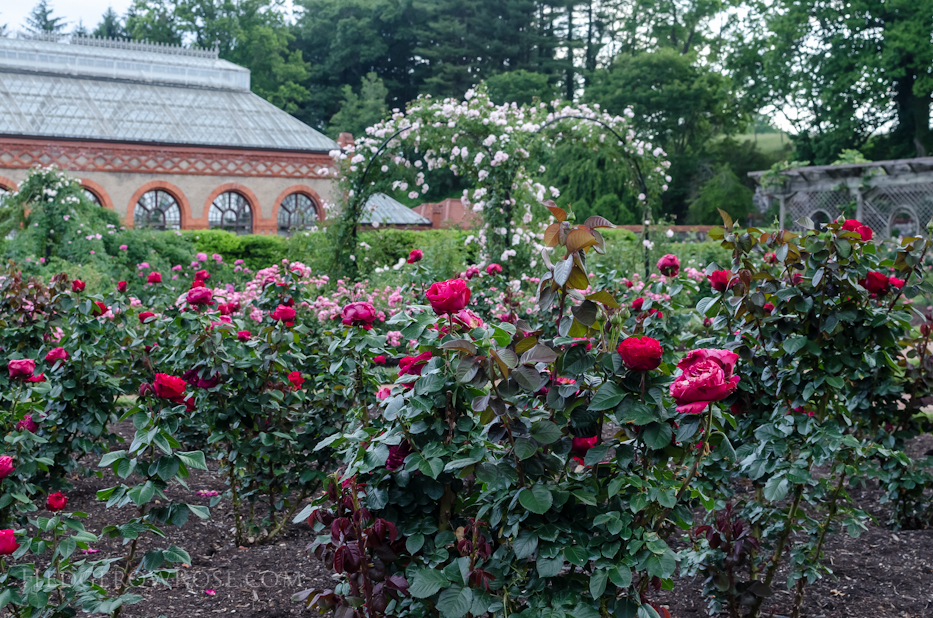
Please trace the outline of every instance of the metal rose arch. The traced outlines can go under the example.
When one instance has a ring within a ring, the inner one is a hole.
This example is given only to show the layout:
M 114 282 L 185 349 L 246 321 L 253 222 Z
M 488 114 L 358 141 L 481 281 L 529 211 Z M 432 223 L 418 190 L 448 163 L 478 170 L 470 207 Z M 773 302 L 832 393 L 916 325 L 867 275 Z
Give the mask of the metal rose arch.
M 439 101 L 425 95 L 410 103 L 405 112 L 396 111 L 390 118 L 372 127 L 353 145 L 332 154 L 337 164 L 338 192 L 341 203 L 339 219 L 332 228 L 336 236 L 336 268 L 351 277 L 357 269 L 353 256 L 356 249 L 358 229 L 368 200 L 376 193 L 406 191 L 412 200 L 428 192 L 426 173 L 445 168 L 468 181 L 462 199 L 474 212 L 483 214 L 483 225 L 466 241 L 478 243 L 482 262 L 497 261 L 508 270 L 516 263 L 535 265 L 544 246 L 544 230 L 554 220 L 541 204 L 560 195 L 558 190 L 534 180 L 544 169 L 542 165 L 530 170 L 542 151 L 564 142 L 592 143 L 594 148 L 618 150 L 618 157 L 628 162 L 631 185 L 638 188 L 646 220 L 665 187 L 665 177 L 668 166 L 663 150 L 637 139 L 630 123 L 632 112 L 626 109 L 626 116 L 613 116 L 595 107 L 539 103 L 531 106 L 494 105 L 482 87 L 467 92 L 463 100 L 447 99 Z

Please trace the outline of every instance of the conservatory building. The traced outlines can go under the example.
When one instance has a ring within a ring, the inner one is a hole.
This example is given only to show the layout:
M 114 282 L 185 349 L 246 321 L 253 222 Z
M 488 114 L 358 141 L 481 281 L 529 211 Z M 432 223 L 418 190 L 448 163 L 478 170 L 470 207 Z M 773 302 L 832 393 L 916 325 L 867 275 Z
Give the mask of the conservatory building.
M 217 51 L 76 36 L 64 38 L 52 35 L 44 38 L 0 38 L 0 193 L 16 190 L 32 167 L 55 165 L 79 179 L 93 201 L 120 214 L 128 227 L 146 227 L 161 230 L 220 228 L 239 233 L 284 234 L 314 226 L 324 219 L 324 203 L 331 199 L 330 153 L 338 144 L 250 91 L 250 71 L 219 58 Z

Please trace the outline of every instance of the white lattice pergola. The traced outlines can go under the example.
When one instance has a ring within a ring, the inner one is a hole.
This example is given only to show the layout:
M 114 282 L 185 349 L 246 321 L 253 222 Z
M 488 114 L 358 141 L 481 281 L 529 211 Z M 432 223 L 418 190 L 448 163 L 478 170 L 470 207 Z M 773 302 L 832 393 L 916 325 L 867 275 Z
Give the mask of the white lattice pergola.
M 813 166 L 794 168 L 779 172 L 783 182 L 771 183 L 762 171 L 748 173 L 759 185 L 755 195 L 765 211 L 775 199 L 779 201 L 781 226 L 789 225 L 805 216 L 819 223 L 837 219 L 844 210 L 874 230 L 876 243 L 894 237 L 922 234 L 933 215 L 933 157 L 921 158 L 823 166 Z

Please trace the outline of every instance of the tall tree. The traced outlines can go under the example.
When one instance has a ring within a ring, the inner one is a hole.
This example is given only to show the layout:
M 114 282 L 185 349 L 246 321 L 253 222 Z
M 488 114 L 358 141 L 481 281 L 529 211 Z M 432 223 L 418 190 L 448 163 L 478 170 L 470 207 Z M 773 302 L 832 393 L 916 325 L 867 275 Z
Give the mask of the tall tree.
M 125 28 L 130 38 L 152 42 L 178 45 L 182 43 L 182 32 L 179 26 L 176 8 L 176 3 L 172 0 L 135 0 L 127 14 L 125 21 Z
M 349 85 L 345 85 L 343 91 L 344 100 L 339 112 L 330 119 L 330 132 L 334 138 L 341 132 L 348 132 L 356 136 L 364 134 L 366 128 L 384 119 L 387 113 L 386 102 L 388 91 L 382 81 L 373 71 L 364 76 L 358 95 Z
M 875 142 L 868 150 L 871 159 L 925 155 L 933 151 L 930 120 L 933 79 L 929 72 L 933 62 L 933 0 L 850 0 L 842 4 L 833 0 L 763 0 L 752 5 L 747 35 L 737 42 L 737 52 L 730 60 L 752 99 L 784 113 L 797 131 L 797 157 L 829 164 L 842 149 L 862 147 L 871 140 Z M 893 126 L 887 134 L 879 138 L 871 137 Z
M 50 33 L 63 33 L 68 24 L 63 17 L 53 16 L 53 9 L 47 0 L 39 0 L 27 17 L 25 27 L 26 31 L 33 34 Z
M 124 38 L 126 34 L 122 20 L 112 7 L 108 7 L 102 16 L 100 21 L 92 32 L 93 36 L 108 38 Z

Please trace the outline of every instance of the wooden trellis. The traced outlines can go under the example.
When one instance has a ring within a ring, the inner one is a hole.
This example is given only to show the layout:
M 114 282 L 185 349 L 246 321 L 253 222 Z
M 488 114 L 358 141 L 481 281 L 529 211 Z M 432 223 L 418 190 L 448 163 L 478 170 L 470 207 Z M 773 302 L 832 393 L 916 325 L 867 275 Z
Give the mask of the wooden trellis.
M 799 227 L 795 222 L 803 216 L 819 223 L 834 220 L 842 214 L 856 218 L 874 230 L 876 243 L 894 237 L 925 234 L 927 224 L 933 217 L 933 157 L 921 158 L 835 165 L 799 167 L 781 171 L 777 177 L 762 171 L 748 173 L 758 184 L 756 196 L 763 210 L 770 208 L 774 200 L 779 201 L 781 226 Z

